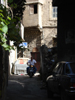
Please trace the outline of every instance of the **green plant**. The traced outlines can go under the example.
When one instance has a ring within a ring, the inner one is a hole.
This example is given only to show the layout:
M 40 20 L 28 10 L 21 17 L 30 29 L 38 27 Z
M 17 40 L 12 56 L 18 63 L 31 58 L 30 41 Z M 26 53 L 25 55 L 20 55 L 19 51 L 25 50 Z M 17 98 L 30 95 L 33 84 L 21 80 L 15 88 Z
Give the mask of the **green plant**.
M 3 5 L 1 3 L 0 6 L 0 45 L 6 50 L 10 50 L 15 48 L 13 47 L 16 46 L 18 47 L 19 45 L 22 41 L 22 40 L 19 34 L 20 28 L 20 21 L 22 18 L 23 12 L 25 8 L 24 6 L 25 4 L 24 5 L 25 0 L 17 0 L 17 2 L 14 1 L 16 0 L 8 0 L 8 5 L 11 7 L 7 8 Z M 14 45 L 15 46 L 11 46 L 6 42 L 9 40 L 14 41 Z M 18 5 L 18 1 L 20 1 L 19 7 Z M 19 27 L 16 27 L 17 26 Z

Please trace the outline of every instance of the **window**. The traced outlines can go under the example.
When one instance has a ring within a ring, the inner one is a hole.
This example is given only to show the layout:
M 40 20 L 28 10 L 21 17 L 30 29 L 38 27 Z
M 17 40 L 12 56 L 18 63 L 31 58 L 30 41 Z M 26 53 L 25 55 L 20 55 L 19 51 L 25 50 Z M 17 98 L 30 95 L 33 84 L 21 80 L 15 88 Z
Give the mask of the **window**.
M 62 74 L 64 74 L 65 66 L 64 62 L 63 64 L 62 70 Z
M 59 69 L 59 64 L 58 62 L 56 66 L 53 70 L 53 72 L 56 73 L 57 73 L 57 72 Z
M 51 1 L 49 6 L 50 6 L 49 12 L 50 14 L 50 20 L 57 20 L 57 7 L 53 7 L 52 4 L 52 3 Z
M 54 69 L 53 72 L 57 74 L 62 74 L 62 66 L 63 68 L 62 63 L 58 63 Z
M 62 67 L 63 69 L 62 63 L 60 63 L 59 68 L 57 72 L 58 74 L 62 74 Z
M 53 17 L 53 18 L 57 18 L 57 7 L 53 7 L 53 12 L 52 10 L 53 15 L 52 13 Z
M 73 73 L 75 73 L 75 63 L 70 63 L 70 66 Z
M 70 70 L 67 64 L 66 66 L 66 74 L 70 74 Z
M 37 5 L 38 4 L 34 5 L 34 14 L 37 14 Z
M 30 14 L 37 14 L 37 4 L 33 5 L 28 6 L 30 7 Z

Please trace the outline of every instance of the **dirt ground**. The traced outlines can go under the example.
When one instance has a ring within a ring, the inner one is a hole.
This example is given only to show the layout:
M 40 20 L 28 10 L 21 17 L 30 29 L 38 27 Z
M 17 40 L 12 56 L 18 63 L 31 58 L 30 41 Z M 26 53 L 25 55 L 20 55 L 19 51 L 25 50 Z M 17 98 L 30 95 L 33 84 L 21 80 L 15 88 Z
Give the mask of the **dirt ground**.
M 6 100 L 61 100 L 57 97 L 53 99 L 49 99 L 47 96 L 47 92 L 46 88 L 41 88 L 45 85 L 44 84 L 40 79 L 39 74 L 35 74 L 31 79 L 28 75 L 11 75 L 8 82 L 7 93 L 7 95 Z

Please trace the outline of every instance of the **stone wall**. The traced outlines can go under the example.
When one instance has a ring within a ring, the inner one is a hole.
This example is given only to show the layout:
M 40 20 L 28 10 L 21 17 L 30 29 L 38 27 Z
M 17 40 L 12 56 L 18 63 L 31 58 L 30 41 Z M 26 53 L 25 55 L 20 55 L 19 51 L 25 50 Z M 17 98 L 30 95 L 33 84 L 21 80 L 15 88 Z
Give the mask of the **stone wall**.
M 52 10 L 52 0 L 44 0 L 44 3 L 42 5 L 38 6 L 39 7 L 41 6 L 41 12 L 39 12 L 39 16 L 40 15 L 42 19 L 41 18 L 42 24 L 41 30 L 40 28 L 37 27 L 39 26 L 35 26 L 36 24 L 37 21 L 38 23 L 37 13 L 35 17 L 35 14 L 33 15 L 28 15 L 29 11 L 28 8 L 29 10 L 28 6 L 26 6 L 27 8 L 25 9 L 23 22 L 25 27 L 24 33 L 25 37 L 25 41 L 28 42 L 28 49 L 26 49 L 24 54 L 26 55 L 30 55 L 28 54 L 33 51 L 31 50 L 36 47 L 40 50 L 40 47 L 45 44 L 48 48 L 50 48 L 57 45 L 52 45 L 54 44 L 53 42 L 53 38 L 56 38 L 57 34 L 57 19 L 53 19 L 51 16 L 52 12 L 51 14 Z M 30 27 L 26 27 L 29 25 L 27 23 L 29 22 L 30 23 L 29 26 L 32 26 Z M 33 26 L 33 25 L 36 27 L 35 29 Z M 34 20 L 30 20 L 30 18 L 32 19 Z M 30 1 L 31 1 L 31 0 L 27 0 Z M 33 18 L 31 17 L 33 16 Z M 32 0 L 33 1 L 35 0 Z
M 48 45 L 46 46 L 50 48 L 51 47 L 53 47 L 53 41 L 52 41 L 55 36 L 56 39 L 57 35 L 57 19 L 53 19 L 51 16 L 52 12 L 51 14 L 52 10 L 52 0 L 45 0 L 45 2 L 42 7 L 42 23 L 43 27 L 42 25 L 43 29 L 43 33 L 41 34 L 43 34 L 43 38 L 41 42 L 43 44 Z
M 28 55 L 29 57 L 30 53 L 31 51 L 32 53 L 33 48 L 37 47 L 38 49 L 39 50 L 40 50 L 41 42 L 41 32 L 37 29 L 33 28 L 33 29 L 26 28 L 28 29 L 25 28 L 25 40 L 28 44 L 28 49 L 26 49 L 24 53 L 26 57 Z
M 23 16 L 22 24 L 26 27 L 31 27 L 34 26 L 32 27 L 37 26 L 38 22 L 38 14 L 30 14 L 30 10 L 29 5 L 26 5 L 25 10 Z M 34 20 L 33 21 L 33 19 L 34 19 Z
M 52 11 L 53 7 L 52 4 L 52 0 L 45 0 L 45 2 L 42 6 L 42 15 L 43 19 L 42 17 L 42 23 L 43 27 L 57 27 L 57 18 L 53 18 L 52 15 Z
M 49 48 L 53 47 L 53 37 L 56 37 L 57 33 L 57 28 L 43 28 L 43 40 L 41 42 L 47 46 Z

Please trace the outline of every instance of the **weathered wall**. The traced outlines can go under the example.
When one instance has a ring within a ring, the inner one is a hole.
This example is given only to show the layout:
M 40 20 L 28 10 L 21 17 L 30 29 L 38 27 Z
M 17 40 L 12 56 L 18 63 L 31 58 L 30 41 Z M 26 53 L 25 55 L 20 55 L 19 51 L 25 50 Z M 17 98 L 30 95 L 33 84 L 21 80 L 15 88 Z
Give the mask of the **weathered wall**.
M 30 49 L 25 51 L 25 56 L 29 55 L 28 56 L 30 55 L 30 52 L 32 52 L 33 48 L 37 47 L 39 51 L 41 44 L 41 34 L 38 29 L 32 28 L 34 29 L 30 29 L 28 28 L 26 29 L 25 30 L 25 41 L 28 42 L 28 49 Z
M 26 7 L 23 15 L 23 19 L 22 24 L 23 22 L 24 27 L 28 27 L 37 26 L 38 22 L 38 14 L 33 14 L 35 15 L 31 14 L 30 15 L 29 5 L 26 5 Z M 34 19 L 34 20 L 33 21 L 33 19 Z
M 53 37 L 56 37 L 57 33 L 57 19 L 53 19 L 51 15 L 52 13 L 51 14 L 52 10 L 52 0 L 45 0 L 45 4 L 43 4 L 42 9 L 42 23 L 43 27 L 42 25 L 43 29 L 43 38 L 41 42 L 43 44 L 45 44 L 49 47 L 53 47 L 53 41 L 52 43 Z
M 42 6 L 42 18 L 43 16 L 42 23 L 43 27 L 57 27 L 57 17 L 56 19 L 52 17 L 52 0 L 45 0 L 45 2 Z
M 26 5 L 26 9 L 25 9 L 23 21 L 25 28 L 24 32 L 25 36 L 25 41 L 28 42 L 28 47 L 29 51 L 27 50 L 25 51 L 26 55 L 30 53 L 27 52 L 31 52 L 34 47 L 37 47 L 39 49 L 41 45 L 45 44 L 46 45 L 48 46 L 46 47 L 53 47 L 53 37 L 57 38 L 56 37 L 57 33 L 57 19 L 53 19 L 51 15 L 52 13 L 52 0 L 44 0 L 43 4 L 38 4 L 38 14 L 29 15 L 29 9 L 28 5 Z M 41 27 L 35 26 L 38 25 L 39 22 Z M 31 2 L 31 0 L 26 0 L 29 2 Z M 33 2 L 37 0 L 32 0 Z M 34 25 L 36 28 L 36 29 L 33 27 Z M 41 21 L 42 23 L 42 24 L 40 23 Z M 38 0 L 40 1 L 42 0 Z M 31 25 L 31 29 L 30 27 Z M 40 28 L 42 29 L 39 29 Z
M 57 28 L 44 28 L 43 31 L 43 40 L 42 41 L 46 46 L 50 48 L 53 47 L 53 37 L 56 37 L 57 32 Z

